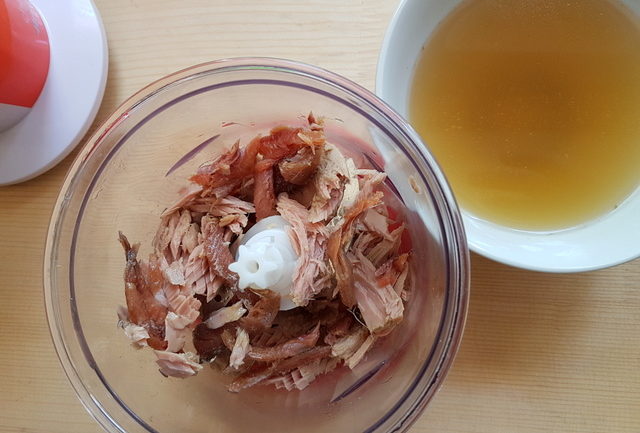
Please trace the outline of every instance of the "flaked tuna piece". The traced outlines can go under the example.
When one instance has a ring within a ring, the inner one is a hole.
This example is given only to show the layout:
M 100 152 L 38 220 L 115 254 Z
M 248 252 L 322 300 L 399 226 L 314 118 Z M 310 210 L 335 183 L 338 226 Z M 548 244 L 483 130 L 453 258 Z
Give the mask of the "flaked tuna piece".
M 299 354 L 283 360 L 277 364 L 276 373 L 284 373 L 308 364 L 313 361 L 331 356 L 331 347 L 327 345 L 316 346 Z
M 199 310 L 201 306 L 201 302 L 193 296 L 193 292 L 189 287 L 170 284 L 171 283 L 166 283 L 163 288 L 164 295 L 167 301 L 169 310 L 175 313 L 184 321 L 186 326 L 194 322 L 199 316 Z
M 132 247 L 124 234 L 120 231 L 119 238 L 125 252 L 126 262 L 124 275 L 125 285 L 125 296 L 127 304 L 129 318 L 131 323 L 141 326 L 146 329 L 149 335 L 146 343 L 153 348 L 162 350 L 166 348 L 164 340 L 164 322 L 167 312 L 167 307 L 163 304 L 161 299 L 164 280 L 158 260 L 155 256 L 151 256 L 148 264 L 139 262 L 137 258 L 138 244 Z
M 280 307 L 280 295 L 270 290 L 261 290 L 259 293 L 261 297 L 254 305 L 250 307 L 247 315 L 239 320 L 239 325 L 248 332 L 251 337 L 271 327 Z
M 350 158 L 345 158 L 342 154 L 334 145 L 327 143 L 325 146 L 325 153 L 321 160 L 315 177 L 313 182 L 316 193 L 312 201 L 310 211 L 310 217 L 312 222 L 316 222 L 323 221 L 335 216 L 339 208 L 345 209 L 351 206 L 358 193 L 359 187 L 355 170 L 355 166 Z
M 354 271 L 354 289 L 358 307 L 365 323 L 372 335 L 381 336 L 388 334 L 393 328 L 397 324 L 402 320 L 404 308 L 402 300 L 392 287 L 388 285 L 383 286 L 379 286 L 375 278 L 376 267 L 360 252 L 356 251 L 355 254 L 349 253 L 349 260 L 353 267 Z
M 194 201 L 189 208 L 192 212 L 204 213 L 214 217 L 220 218 L 219 222 L 220 226 L 228 226 L 236 234 L 242 233 L 248 222 L 248 214 L 255 212 L 254 205 L 235 196 L 226 196 L 221 198 L 210 196 L 200 198 Z
M 254 188 L 254 203 L 256 207 L 256 217 L 258 221 L 264 218 L 275 214 L 275 207 L 274 166 L 284 159 L 291 158 L 304 147 L 311 147 L 314 154 L 325 142 L 323 130 L 314 130 L 303 128 L 294 128 L 279 126 L 271 130 L 269 135 L 258 138 L 259 144 L 259 153 L 263 158 L 255 164 L 254 175 L 255 181 Z
M 217 310 L 208 317 L 205 321 L 206 326 L 211 329 L 215 329 L 220 328 L 228 323 L 234 322 L 240 319 L 247 311 L 243 306 L 242 302 L 240 300 L 234 304 L 230 306 L 221 308 Z
M 405 253 L 390 259 L 383 264 L 377 269 L 375 274 L 377 282 L 379 286 L 384 286 L 386 285 L 395 286 L 400 276 L 408 267 L 409 253 Z
M 251 350 L 250 345 L 249 336 L 246 331 L 241 328 L 237 328 L 237 332 L 235 341 L 231 353 L 229 361 L 229 366 L 234 369 L 238 369 L 239 367 L 243 365 L 245 357 L 250 350 Z
M 341 223 L 329 237 L 327 245 L 327 251 L 328 257 L 335 272 L 336 280 L 336 290 L 340 295 L 342 301 L 347 307 L 351 308 L 357 303 L 353 292 L 353 273 L 349 261 L 346 257 L 346 253 L 350 246 L 353 236 L 353 225 L 356 219 L 360 217 L 365 211 L 382 203 L 383 192 L 379 191 L 374 191 L 374 184 L 370 182 L 363 185 L 354 204 L 347 210 Z
M 195 223 L 191 223 L 182 240 L 182 245 L 185 253 L 186 254 L 182 255 L 188 257 L 198 244 L 198 238 L 200 231 L 199 225 Z
M 177 210 L 160 219 L 162 220 L 153 241 L 153 245 L 157 256 L 163 257 L 170 263 L 190 253 L 196 245 L 199 228 L 197 224 L 193 222 L 191 213 L 187 210 Z
M 332 356 L 346 360 L 352 356 L 357 351 L 367 338 L 369 335 L 368 329 L 358 325 L 355 329 L 351 330 L 349 334 L 339 339 L 333 344 L 331 344 L 332 352 Z
M 379 186 L 387 177 L 386 173 L 378 171 L 374 169 L 357 169 L 356 172 L 361 190 L 367 184 L 368 184 L 374 187 Z
M 310 223 L 308 210 L 296 201 L 291 199 L 285 194 L 281 194 L 278 199 L 277 209 L 280 214 L 291 226 L 290 238 L 295 252 L 298 256 L 293 276 L 293 284 L 290 292 L 294 303 L 299 306 L 304 306 L 324 288 L 328 279 L 321 279 L 329 273 L 326 263 L 326 243 L 327 239 L 325 226 L 321 223 Z
M 174 212 L 163 217 L 157 230 L 152 243 L 155 252 L 157 256 L 166 258 L 167 262 L 172 262 L 175 258 L 171 255 L 170 244 L 180 217 L 180 212 Z
M 368 250 L 366 254 L 367 258 L 376 266 L 380 266 L 385 261 L 397 253 L 401 243 L 402 235 L 404 231 L 404 225 L 401 225 L 391 232 L 388 239 L 383 239 Z
M 286 311 L 280 311 L 277 315 L 271 327 L 257 334 L 252 336 L 252 345 L 263 347 L 274 346 L 283 343 L 307 332 L 313 326 L 317 323 L 311 315 L 301 309 L 294 309 Z
M 269 347 L 251 347 L 247 355 L 248 359 L 255 361 L 266 362 L 272 362 L 291 357 L 299 354 L 315 346 L 319 338 L 320 332 L 320 326 L 316 324 L 316 327 L 310 332 L 275 346 Z
M 131 340 L 131 344 L 136 348 L 140 348 L 148 346 L 147 341 L 150 337 L 147 331 L 144 327 L 131 323 L 127 323 L 123 325 L 123 330 L 126 336 Z
M 266 167 L 256 172 L 254 179 L 255 179 L 254 190 L 254 202 L 256 210 L 256 219 L 257 221 L 276 214 L 275 209 L 276 201 L 275 194 L 273 167 L 269 165 L 272 161 L 268 161 L 268 163 L 263 163 Z
M 276 366 L 275 365 L 254 364 L 254 366 L 234 379 L 234 380 L 228 387 L 228 391 L 236 393 L 247 388 L 257 385 L 270 377 L 276 372 Z
M 336 358 L 323 358 L 312 361 L 308 364 L 299 367 L 283 375 L 270 378 L 262 383 L 264 385 L 273 385 L 278 389 L 285 389 L 288 391 L 295 389 L 302 390 L 309 386 L 317 377 L 335 370 L 341 361 Z
M 388 228 L 389 224 L 389 220 L 386 215 L 383 214 L 378 211 L 379 208 L 382 209 L 382 207 L 374 209 L 369 209 L 365 211 L 360 220 L 366 231 L 372 232 L 385 239 L 391 240 L 391 236 Z
M 180 354 L 166 351 L 156 350 L 153 352 L 156 354 L 157 358 L 156 362 L 160 368 L 160 373 L 165 376 L 181 378 L 185 378 L 196 374 L 203 368 L 198 362 L 198 356 L 190 352 Z
M 310 145 L 300 149 L 294 156 L 284 159 L 278 163 L 279 171 L 285 181 L 295 185 L 305 185 L 311 178 L 315 174 L 319 164 L 324 154 L 324 146 L 314 146 Z
M 283 159 L 292 157 L 302 148 L 307 146 L 312 147 L 319 147 L 325 145 L 325 137 L 322 129 L 312 130 L 308 128 L 293 128 L 285 126 L 279 126 L 274 128 L 270 131 L 269 135 L 259 138 L 259 153 L 266 159 L 277 162 Z
M 180 256 L 180 249 L 182 245 L 182 240 L 188 231 L 191 224 L 191 213 L 187 210 L 183 210 L 180 214 L 177 224 L 173 232 L 169 245 L 172 256 L 175 259 Z
M 204 164 L 200 167 L 195 175 L 190 178 L 191 181 L 202 186 L 204 190 L 204 195 L 211 195 L 211 191 L 221 187 L 225 187 L 229 185 L 238 185 L 245 177 L 252 176 L 259 148 L 260 140 L 254 139 L 240 150 L 239 142 L 234 143 L 232 147 L 212 161 Z M 227 195 L 215 194 L 219 197 Z
M 272 376 L 285 374 L 303 366 L 330 356 L 331 350 L 331 346 L 317 346 L 285 360 L 268 365 L 260 363 L 255 363 L 253 367 L 239 376 L 229 385 L 228 390 L 232 392 L 238 392 L 242 390 L 261 383 Z
M 343 304 L 349 308 L 355 307 L 356 301 L 353 291 L 353 271 L 347 259 L 346 253 L 342 245 L 342 232 L 338 228 L 329 238 L 327 244 L 327 255 L 329 259 L 336 276 L 336 284 L 333 296 L 339 294 Z
M 223 285 L 225 280 L 214 272 L 210 267 L 204 251 L 204 243 L 200 243 L 190 254 L 184 267 L 185 277 L 185 286 L 191 289 L 194 294 L 202 295 L 206 295 L 207 302 L 211 301 Z
M 225 279 L 228 284 L 233 285 L 237 283 L 238 276 L 227 268 L 234 260 L 229 248 L 229 244 L 225 239 L 225 230 L 219 226 L 217 218 L 207 217 L 203 217 L 201 222 L 205 255 L 208 261 L 210 268 L 217 275 Z
M 364 357 L 371 347 L 377 338 L 375 335 L 369 335 L 356 351 L 350 356 L 346 360 L 347 365 L 350 369 L 354 369 L 360 362 Z
M 191 322 L 173 312 L 170 311 L 165 318 L 165 339 L 167 343 L 166 351 L 173 352 L 180 352 L 183 348 L 186 342 L 186 340 L 192 332 L 188 326 Z
M 161 219 L 184 207 L 188 207 L 191 202 L 198 197 L 203 190 L 203 187 L 200 185 L 194 184 L 190 184 L 186 187 L 180 191 L 181 196 L 173 205 L 168 208 L 161 214 Z
M 214 275 L 211 271 L 204 277 L 206 286 L 206 301 L 209 302 L 214 299 L 218 292 L 225 282 L 224 278 Z
M 166 257 L 162 257 L 160 260 L 160 264 L 163 274 L 168 282 L 174 285 L 180 285 L 184 286 L 185 284 L 184 267 L 182 263 L 182 258 L 174 261 L 169 265 L 167 262 Z
M 210 216 L 220 218 L 219 224 L 222 228 L 227 226 L 236 234 L 242 233 L 248 222 L 248 214 L 255 212 L 254 205 L 237 197 L 231 196 L 226 196 L 221 198 L 213 197 L 204 197 L 197 200 L 190 207 L 191 211 L 206 213 Z
M 407 302 L 409 295 L 408 287 L 410 286 L 409 281 L 410 276 L 409 275 L 409 267 L 407 264 L 396 280 L 395 284 L 393 285 L 394 291 L 399 294 L 403 301 Z

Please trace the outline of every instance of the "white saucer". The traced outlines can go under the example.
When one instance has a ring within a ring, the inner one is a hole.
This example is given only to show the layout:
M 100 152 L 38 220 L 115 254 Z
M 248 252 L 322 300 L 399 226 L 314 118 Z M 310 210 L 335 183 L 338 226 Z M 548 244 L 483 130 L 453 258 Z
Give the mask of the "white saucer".
M 10 129 L 0 133 L 0 185 L 7 185 L 28 180 L 50 169 L 68 155 L 83 137 L 95 117 L 101 102 L 106 82 L 108 63 L 108 53 L 106 36 L 98 10 L 91 0 L 30 0 L 34 7 L 38 10 L 47 29 L 50 43 L 50 64 L 48 76 L 41 95 L 32 109 L 22 121 Z

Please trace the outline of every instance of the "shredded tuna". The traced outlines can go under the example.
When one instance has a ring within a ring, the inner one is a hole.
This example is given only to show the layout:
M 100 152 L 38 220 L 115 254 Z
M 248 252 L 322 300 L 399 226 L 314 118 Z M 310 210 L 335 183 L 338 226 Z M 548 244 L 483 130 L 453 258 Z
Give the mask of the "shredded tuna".
M 262 362 L 271 362 L 291 357 L 296 355 L 312 347 L 317 343 L 319 336 L 319 324 L 312 331 L 307 334 L 298 337 L 281 344 L 271 347 L 252 347 L 248 354 L 249 359 Z
M 367 257 L 374 265 L 379 266 L 386 260 L 396 254 L 397 254 L 400 244 L 402 234 L 404 230 L 404 225 L 401 225 L 390 233 L 388 239 L 383 239 L 369 250 L 366 255 Z
M 166 351 L 173 352 L 178 352 L 182 350 L 185 344 L 187 339 L 191 334 L 191 330 L 187 326 L 192 322 L 189 322 L 182 317 L 173 312 L 169 312 L 165 319 L 165 339 L 167 343 Z
M 144 327 L 130 323 L 123 326 L 124 334 L 130 339 L 133 346 L 139 348 L 147 346 L 147 339 L 150 337 L 147 331 Z
M 275 208 L 276 202 L 275 193 L 273 168 L 269 166 L 255 173 L 254 197 L 254 201 L 256 209 L 256 218 L 258 221 L 269 216 L 275 215 Z
M 162 375 L 183 378 L 195 375 L 205 362 L 232 378 L 228 390 L 233 393 L 260 384 L 288 390 L 304 390 L 319 376 L 343 366 L 353 369 L 364 360 L 376 341 L 390 333 L 402 319 L 411 284 L 410 240 L 404 233 L 400 200 L 384 195 L 393 189 L 382 184 L 387 175 L 369 167 L 356 151 L 350 159 L 336 146 L 326 142 L 323 122 L 310 114 L 304 127 L 279 126 L 241 146 L 240 141 L 197 169 L 175 203 L 162 212 L 152 244 L 153 252 L 146 261 L 138 258 L 138 245 L 131 246 L 122 233 L 119 239 L 125 251 L 125 294 L 127 308 L 119 312 L 119 325 L 136 347 L 152 346 Z M 238 288 L 238 275 L 228 269 L 247 230 L 264 217 L 280 214 L 289 224 L 289 239 L 297 257 L 289 292 Z M 280 311 L 280 293 L 291 297 L 297 308 Z M 187 352 L 192 346 L 196 353 Z
M 301 148 L 293 157 L 283 159 L 278 165 L 279 171 L 285 181 L 295 185 L 305 185 L 315 173 L 324 154 L 324 146 L 313 147 L 312 145 Z
M 237 328 L 237 333 L 235 342 L 230 355 L 229 365 L 231 368 L 238 369 L 244 362 L 245 357 L 250 350 L 249 336 L 246 331 L 241 328 Z
M 359 348 L 350 356 L 346 359 L 346 363 L 349 368 L 352 369 L 356 367 L 364 357 L 367 352 L 371 347 L 375 341 L 377 337 L 374 335 L 369 335 Z
M 380 336 L 388 334 L 396 324 L 402 320 L 404 308 L 402 300 L 392 287 L 388 285 L 383 286 L 379 286 L 375 278 L 375 267 L 362 253 L 356 252 L 356 255 L 349 255 L 349 260 L 352 264 L 354 269 L 354 285 L 357 304 L 367 327 L 372 334 Z
M 168 282 L 174 285 L 179 285 L 184 286 L 186 282 L 184 274 L 184 267 L 182 263 L 182 258 L 174 261 L 169 265 L 167 262 L 165 257 L 160 258 L 160 265 L 164 276 Z
M 239 376 L 227 387 L 230 392 L 238 392 L 244 389 L 254 386 L 267 379 L 276 372 L 276 365 L 262 366 L 257 365 Z
M 408 268 L 409 253 L 406 253 L 390 259 L 377 269 L 375 274 L 378 286 L 383 286 L 387 285 L 394 286 L 394 290 L 400 276 L 404 274 L 404 278 L 406 278 L 406 272 Z M 399 289 L 403 288 L 405 282 L 401 280 Z M 395 291 L 400 294 L 400 290 Z
M 325 346 L 317 346 L 292 357 L 286 359 L 276 364 L 277 366 L 276 371 L 281 373 L 288 372 L 319 359 L 325 358 L 331 355 L 331 347 L 327 345 Z
M 353 225 L 356 219 L 362 215 L 365 211 L 382 203 L 383 192 L 374 190 L 373 182 L 365 182 L 359 193 L 355 203 L 346 211 L 341 225 L 330 235 L 327 249 L 329 259 L 335 271 L 336 279 L 336 290 L 340 295 L 343 303 L 348 307 L 354 307 L 356 300 L 353 291 L 353 273 L 350 264 L 346 257 L 346 253 L 351 243 L 353 236 Z
M 247 331 L 250 335 L 254 335 L 271 327 L 279 310 L 280 304 L 280 296 L 275 292 L 268 290 L 264 290 L 259 292 L 261 293 L 261 299 L 249 309 L 248 314 L 239 321 L 241 327 Z
M 332 356 L 341 358 L 345 360 L 352 356 L 364 342 L 367 338 L 370 332 L 365 328 L 361 326 L 357 326 L 351 333 L 339 339 L 333 344 L 331 344 L 332 352 Z
M 278 199 L 277 209 L 281 216 L 291 224 L 291 231 L 290 235 L 295 252 L 299 256 L 293 276 L 293 285 L 291 291 L 293 302 L 300 306 L 305 306 L 317 294 L 324 288 L 323 279 L 329 271 L 326 265 L 326 230 L 322 224 L 309 222 L 309 213 L 304 207 L 294 200 L 288 198 L 287 194 L 281 194 Z
M 181 197 L 171 206 L 164 211 L 161 215 L 163 218 L 184 207 L 186 207 L 201 193 L 203 189 L 201 185 L 193 184 L 189 184 L 189 186 L 185 188 L 181 191 Z
M 345 158 L 339 150 L 331 144 L 327 144 L 325 153 L 320 161 L 320 165 L 314 180 L 314 184 L 316 192 L 311 204 L 310 213 L 310 218 L 312 222 L 317 222 L 326 220 L 339 214 L 352 205 L 357 196 L 359 189 L 354 162 L 349 158 Z
M 184 378 L 197 374 L 203 367 L 198 362 L 198 356 L 189 352 L 180 354 L 166 351 L 155 350 L 154 352 L 157 357 L 157 363 L 160 369 L 161 374 L 171 377 Z
M 187 326 L 193 323 L 198 319 L 201 302 L 193 296 L 193 293 L 187 288 L 167 283 L 164 287 L 164 294 L 170 311 L 174 313 L 178 317 L 173 319 L 173 323 L 177 323 L 179 319 L 182 323 L 181 327 Z
M 218 220 L 214 218 L 210 218 L 206 220 L 203 216 L 202 231 L 204 238 L 204 252 L 211 268 L 217 275 L 225 279 L 229 284 L 234 285 L 237 281 L 238 276 L 227 268 L 234 260 L 229 248 L 229 244 L 224 239 L 225 234 L 224 229 L 219 226 Z
M 197 174 L 191 177 L 190 180 L 204 187 L 203 189 L 211 191 L 217 188 L 226 186 L 240 180 L 252 174 L 259 148 L 259 140 L 254 140 L 241 150 L 238 141 L 227 151 L 211 162 L 203 165 L 199 168 Z
M 243 306 L 242 302 L 240 300 L 234 304 L 230 306 L 221 308 L 213 313 L 204 323 L 211 329 L 215 329 L 220 328 L 228 323 L 234 322 L 240 319 L 247 311 Z
M 295 389 L 302 390 L 309 386 L 314 379 L 323 374 L 326 374 L 336 369 L 340 365 L 340 360 L 336 358 L 323 358 L 312 361 L 308 364 L 299 367 L 283 375 L 271 378 L 262 382 L 263 385 L 273 385 L 278 389 L 285 389 L 288 391 Z
M 155 257 L 151 258 L 148 264 L 138 262 L 137 256 L 138 246 L 131 246 L 126 237 L 120 232 L 120 241 L 125 251 L 126 260 L 125 273 L 125 294 L 130 321 L 135 324 L 144 327 L 149 335 L 146 343 L 153 348 L 161 350 L 167 348 L 164 339 L 164 321 L 168 308 L 159 301 L 157 296 L 162 290 L 162 286 L 164 282 L 158 261 Z

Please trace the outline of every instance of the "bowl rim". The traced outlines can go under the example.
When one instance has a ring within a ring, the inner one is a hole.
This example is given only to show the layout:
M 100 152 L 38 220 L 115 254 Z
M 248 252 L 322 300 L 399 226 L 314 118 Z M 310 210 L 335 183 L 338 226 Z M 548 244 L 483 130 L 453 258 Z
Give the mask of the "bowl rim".
M 516 229 L 480 219 L 460 208 L 469 246 L 472 251 L 495 261 L 519 268 L 541 272 L 560 273 L 573 273 L 600 270 L 640 258 L 640 219 L 634 216 L 640 214 L 640 183 L 634 192 L 610 212 L 579 225 L 565 229 L 549 231 L 532 231 Z M 422 0 L 402 0 L 395 12 L 386 30 L 377 63 L 375 92 L 378 96 L 394 108 L 401 116 L 408 117 L 408 94 L 419 51 L 415 52 L 415 44 L 424 45 L 432 31 L 423 26 L 416 26 L 411 23 L 420 20 L 433 3 Z M 411 66 L 399 66 L 398 57 L 413 58 Z M 464 1 L 458 0 L 449 4 L 445 16 Z M 406 38 L 411 38 L 411 48 L 407 47 Z M 392 78 L 392 71 L 400 73 Z M 412 30 L 418 28 L 417 33 Z
M 183 69 L 156 80 L 138 91 L 128 98 L 101 124 L 87 141 L 73 162 L 66 176 L 55 204 L 47 233 L 43 269 L 45 307 L 49 328 L 57 355 L 67 376 L 80 400 L 91 416 L 107 431 L 123 431 L 120 426 L 92 395 L 75 366 L 60 325 L 62 321 L 58 289 L 54 279 L 56 274 L 55 259 L 58 252 L 58 229 L 65 218 L 65 211 L 76 181 L 82 172 L 84 165 L 95 153 L 105 137 L 127 117 L 127 113 L 166 88 L 184 79 L 202 73 L 238 68 L 256 70 L 269 68 L 304 76 L 317 82 L 328 83 L 349 94 L 357 97 L 382 115 L 396 127 L 424 160 L 437 184 L 439 194 L 446 205 L 439 219 L 446 219 L 450 233 L 443 233 L 456 247 L 449 250 L 448 262 L 453 261 L 458 272 L 450 286 L 453 290 L 452 313 L 445 311 L 440 326 L 444 326 L 445 318 L 450 321 L 443 345 L 436 343 L 431 351 L 441 350 L 438 360 L 437 373 L 421 395 L 417 395 L 415 403 L 404 411 L 401 421 L 393 425 L 394 431 L 406 431 L 414 422 L 441 385 L 452 364 L 460 344 L 465 324 L 469 298 L 469 253 L 458 207 L 442 172 L 425 148 L 414 143 L 420 143 L 420 137 L 402 118 L 372 93 L 352 81 L 321 68 L 290 60 L 262 57 L 241 57 L 216 60 L 196 65 Z M 392 416 L 398 413 L 401 404 L 415 389 L 422 375 L 418 374 L 414 380 L 413 386 L 389 412 L 382 414 L 380 420 L 366 431 L 376 431 Z M 131 413 L 127 411 L 142 428 L 149 428 Z M 81 331 L 76 328 L 74 338 Z M 99 376 L 96 365 L 92 367 Z M 102 379 L 104 386 L 111 392 Z

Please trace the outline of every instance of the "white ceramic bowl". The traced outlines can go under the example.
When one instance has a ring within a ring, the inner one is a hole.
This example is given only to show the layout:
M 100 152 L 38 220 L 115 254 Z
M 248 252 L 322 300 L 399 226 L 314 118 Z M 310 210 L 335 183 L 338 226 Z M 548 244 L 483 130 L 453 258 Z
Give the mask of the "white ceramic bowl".
M 613 212 L 574 228 L 551 232 L 531 232 L 508 228 L 473 217 L 462 209 L 464 223 L 470 247 L 473 251 L 500 262 L 527 269 L 549 272 L 576 272 L 600 269 L 625 262 L 640 256 L 640 187 Z M 408 114 L 409 95 L 415 64 L 423 46 L 440 21 L 463 0 L 403 0 L 390 23 L 383 44 L 378 64 L 376 84 L 376 93 L 406 118 Z M 640 15 L 640 0 L 625 0 L 624 2 L 631 10 Z

